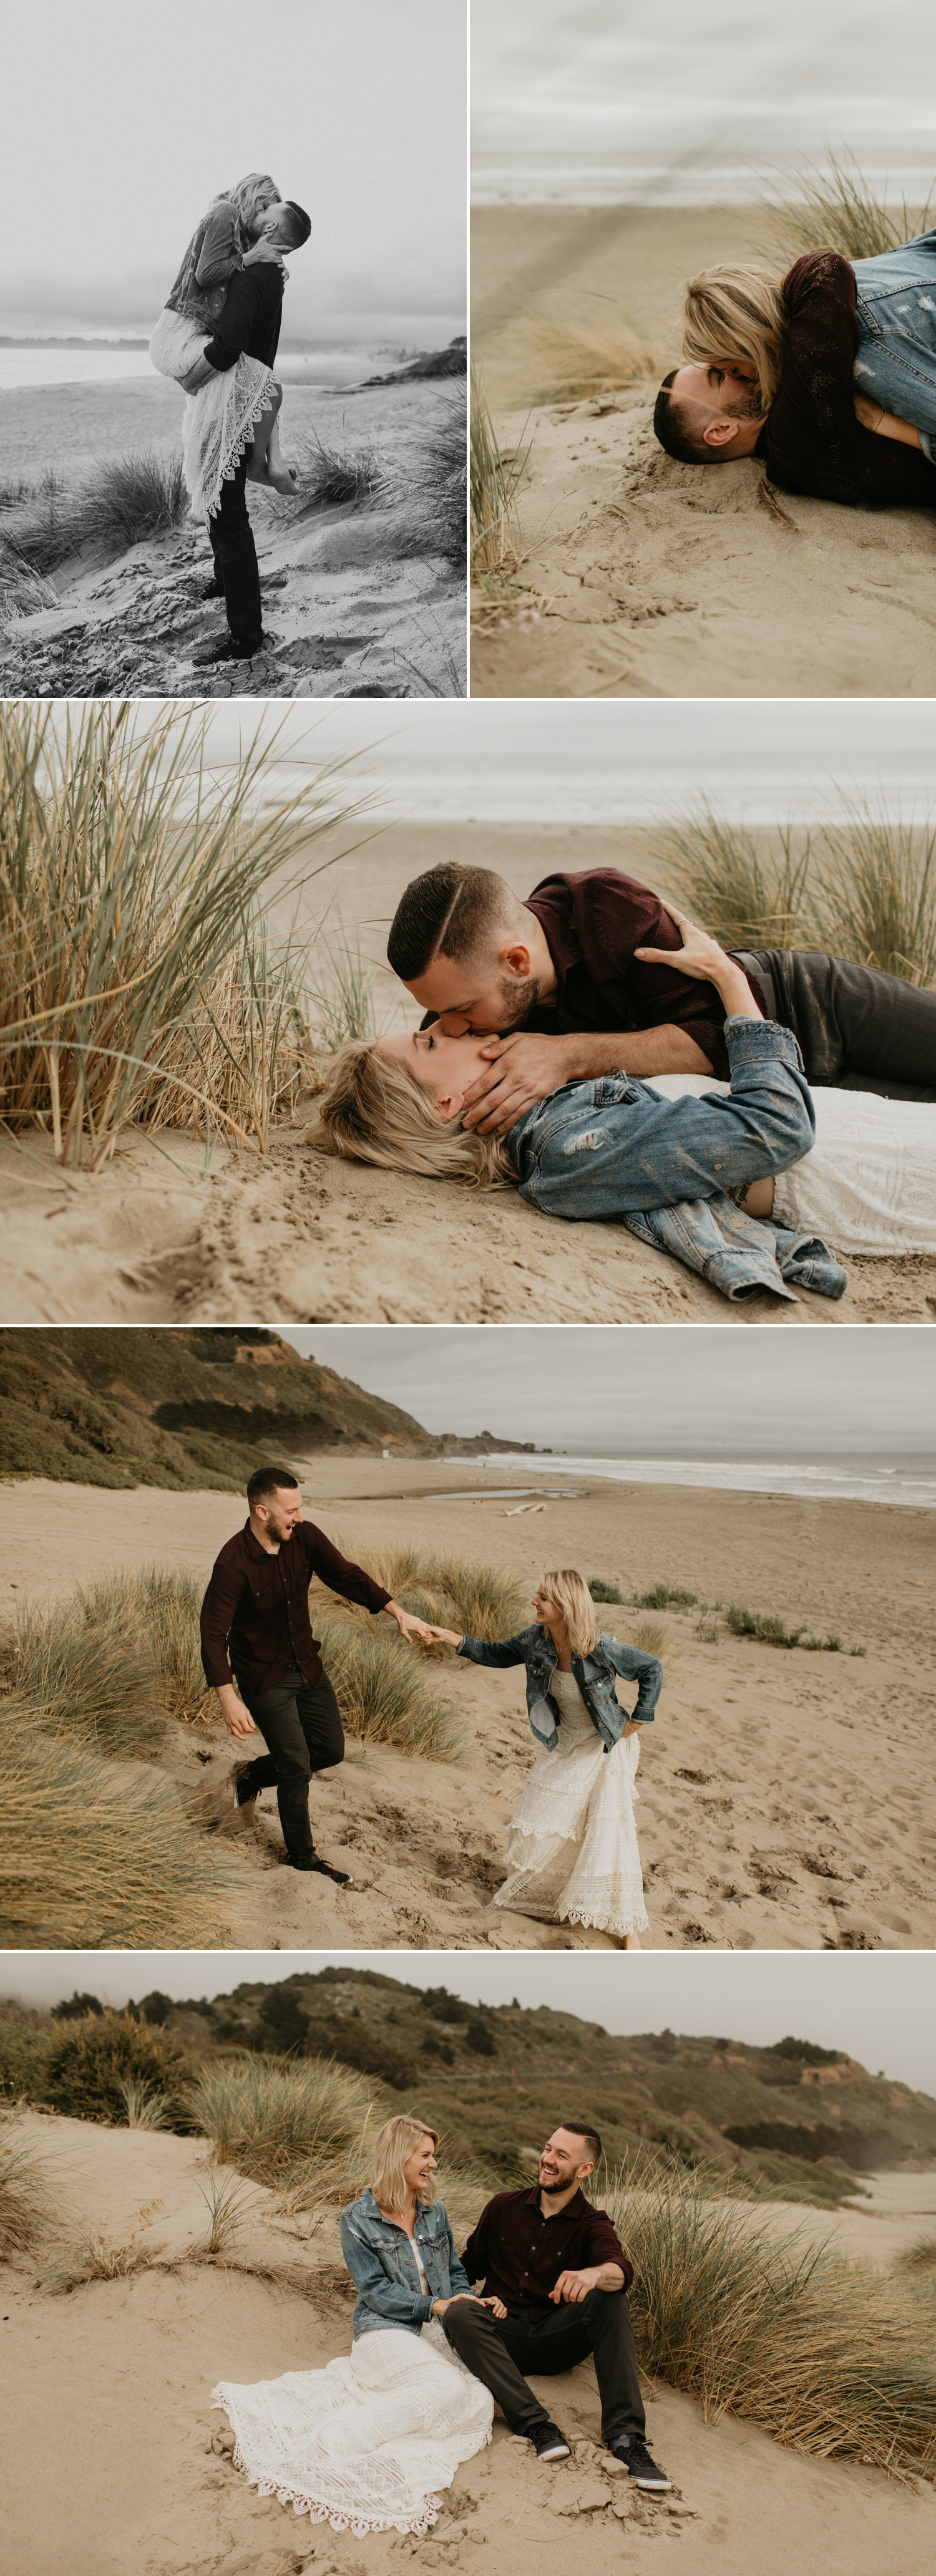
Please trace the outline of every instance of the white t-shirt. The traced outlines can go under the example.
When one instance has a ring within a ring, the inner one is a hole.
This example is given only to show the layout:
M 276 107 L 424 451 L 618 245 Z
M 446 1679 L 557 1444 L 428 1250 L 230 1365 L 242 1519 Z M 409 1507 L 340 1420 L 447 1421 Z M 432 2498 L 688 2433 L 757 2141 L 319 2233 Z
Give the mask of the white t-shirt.
M 418 2245 L 415 2238 L 408 2238 L 416 2265 L 421 2290 L 424 2295 L 431 2296 L 430 2288 L 427 2275 Z

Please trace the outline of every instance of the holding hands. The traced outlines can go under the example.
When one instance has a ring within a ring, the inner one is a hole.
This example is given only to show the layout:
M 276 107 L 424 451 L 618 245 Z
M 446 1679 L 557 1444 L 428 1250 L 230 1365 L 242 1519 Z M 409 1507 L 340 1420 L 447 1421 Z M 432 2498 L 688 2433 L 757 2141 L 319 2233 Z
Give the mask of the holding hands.
M 388 1614 L 395 1620 L 402 1638 L 408 1645 L 415 1636 L 421 1643 L 432 1643 L 440 1633 L 418 1618 L 405 1612 L 392 1598 L 384 1606 Z

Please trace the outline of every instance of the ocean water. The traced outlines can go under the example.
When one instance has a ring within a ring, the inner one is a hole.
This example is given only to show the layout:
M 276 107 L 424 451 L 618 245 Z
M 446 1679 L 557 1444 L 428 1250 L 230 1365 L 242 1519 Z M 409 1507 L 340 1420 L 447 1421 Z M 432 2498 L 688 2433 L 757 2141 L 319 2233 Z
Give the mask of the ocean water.
M 936 1509 L 936 1457 L 891 1461 L 830 1455 L 790 1460 L 724 1460 L 704 1458 L 581 1456 L 559 1452 L 550 1458 L 536 1458 L 522 1452 L 498 1455 L 487 1462 L 483 1474 L 493 1485 L 504 1468 L 512 1468 L 556 1482 L 557 1475 L 620 1482 L 797 1496 L 809 1499 L 855 1500 L 897 1506 Z M 471 1467 L 474 1488 L 484 1481 L 478 1476 L 479 1460 L 452 1456 L 446 1461 L 449 1467 Z
M 889 42 L 879 7 L 860 0 L 793 0 L 763 20 L 746 0 L 719 0 L 708 10 L 693 0 L 630 0 L 552 0 L 472 0 L 473 192 L 476 202 L 682 205 L 754 202 L 776 172 L 849 146 L 872 187 L 918 206 L 926 199 L 936 168 L 932 105 L 934 62 L 933 18 L 919 0 L 906 0 Z
M 154 373 L 147 348 L 47 348 L 27 344 L 0 348 L 0 392 L 22 388 L 91 383 L 110 384 L 136 377 L 152 377 Z M 370 346 L 335 346 L 312 352 L 279 352 L 277 370 L 286 382 L 320 390 L 343 390 L 373 374 L 389 374 L 415 354 L 415 350 Z

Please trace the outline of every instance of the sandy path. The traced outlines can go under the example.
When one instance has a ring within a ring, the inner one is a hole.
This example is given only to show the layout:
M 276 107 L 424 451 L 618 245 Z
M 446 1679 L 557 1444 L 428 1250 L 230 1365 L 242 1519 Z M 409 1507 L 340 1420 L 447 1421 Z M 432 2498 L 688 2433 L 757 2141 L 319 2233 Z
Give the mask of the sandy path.
M 935 1942 L 930 1860 L 934 1806 L 928 1759 L 935 1662 L 929 1608 L 933 1516 L 921 1510 L 672 1488 L 603 1486 L 514 1519 L 503 1500 L 432 1501 L 466 1482 L 465 1471 L 392 1461 L 319 1458 L 302 1465 L 309 1511 L 361 1562 L 387 1539 L 453 1547 L 468 1557 L 515 1567 L 531 1592 L 544 1562 L 570 1560 L 637 1593 L 661 1582 L 838 1633 L 865 1656 L 782 1651 L 720 1632 L 714 1642 L 699 1638 L 695 1610 L 664 1614 L 671 1650 L 659 1716 L 642 1741 L 638 1821 L 652 1948 L 929 1948 Z M 452 1659 L 438 1678 L 466 1733 L 463 1755 L 453 1766 L 406 1756 L 391 1747 L 351 1742 L 344 1766 L 316 1782 L 310 1809 L 323 1855 L 355 1876 L 348 1892 L 278 1867 L 281 1842 L 273 1792 L 232 1847 L 224 1943 L 241 1948 L 613 1948 L 608 1934 L 539 1923 L 490 1904 L 502 1876 L 507 1827 L 534 1755 L 520 1674 L 486 1673 Z M 238 1497 L 110 1492 L 36 1481 L 3 1489 L 4 1625 L 19 1598 L 118 1564 L 176 1561 L 203 1571 L 245 1513 Z M 232 1755 L 226 1735 L 174 1732 L 164 1760 L 189 1782 L 225 1783 Z M 626 1605 L 603 1612 L 608 1631 L 626 1638 L 633 1613 Z M 497 1472 L 497 1483 L 521 1488 L 523 1475 Z
M 476 328 L 498 437 L 508 452 L 533 439 L 518 505 L 526 554 L 522 580 L 550 603 L 531 632 L 513 625 L 472 641 L 471 690 L 479 696 L 931 696 L 936 688 L 936 625 L 932 604 L 936 517 L 918 511 L 865 512 L 780 493 L 777 507 L 764 507 L 763 467 L 757 459 L 706 470 L 667 459 L 651 434 L 655 381 L 679 358 L 681 283 L 692 270 L 719 260 L 757 256 L 759 224 L 749 210 L 500 208 L 476 213 L 472 230 Z M 660 356 L 653 387 L 589 403 L 534 400 L 543 370 L 530 337 L 531 315 L 611 332 L 620 317 L 646 335 Z
M 389 2576 L 411 2553 L 420 2566 L 524 2576 L 537 2552 L 559 2570 L 572 2549 L 584 2576 L 616 2576 L 622 2556 L 640 2572 L 676 2547 L 684 2576 L 787 2576 L 789 2565 L 821 2566 L 832 2576 L 872 2566 L 878 2576 L 904 2576 L 933 2549 L 932 2491 L 898 2486 L 871 2469 L 799 2457 L 753 2427 L 727 2419 L 706 2425 L 697 2403 L 659 2383 L 648 2387 L 648 2438 L 674 2481 L 673 2499 L 640 2502 L 618 2481 L 605 2480 L 588 2450 L 546 2471 L 496 2421 L 492 2445 L 458 2471 L 431 2537 L 414 2548 L 388 2534 L 336 2534 L 256 2495 L 211 2444 L 210 2392 L 219 2376 L 240 2383 L 322 2365 L 349 2347 L 350 2307 L 338 2277 L 333 2214 L 304 2249 L 277 2231 L 268 2194 L 254 2194 L 260 2212 L 241 2244 L 246 2260 L 291 2264 L 304 2289 L 193 2262 L 52 2298 L 34 2289 L 35 2258 L 3 2269 L 4 2327 L 14 2359 L 5 2407 L 10 2462 L 4 2501 L 10 2564 L 39 2576 L 206 2576 L 281 2576 L 314 2556 L 315 2576 Z M 100 2130 L 69 2121 L 33 2117 L 22 2122 L 22 2137 L 53 2160 L 67 2194 L 67 2221 L 103 2224 L 112 2239 L 156 2198 L 150 2225 L 181 2247 L 205 2166 L 205 2142 Z M 533 2383 L 574 2443 L 601 2441 L 596 2385 L 590 2363 L 558 2379 Z

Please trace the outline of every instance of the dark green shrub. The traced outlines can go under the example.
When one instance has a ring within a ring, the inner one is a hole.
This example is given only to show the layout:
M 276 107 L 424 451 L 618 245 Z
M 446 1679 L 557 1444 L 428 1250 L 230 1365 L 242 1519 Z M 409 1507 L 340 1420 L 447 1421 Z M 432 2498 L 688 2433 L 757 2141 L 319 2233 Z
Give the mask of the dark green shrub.
M 687 1609 L 698 1605 L 698 1596 L 687 1590 L 659 1583 L 650 1590 L 635 1597 L 637 1607 L 648 1610 L 662 1610 L 670 1607 Z
M 485 2016 L 473 2013 L 469 2018 L 466 2034 L 467 2044 L 471 2052 L 484 2056 L 493 2056 L 496 2052 L 497 2043 L 493 2028 Z
M 444 1986 L 424 1990 L 422 2003 L 435 2019 L 450 2024 L 465 2024 L 469 2018 L 469 2007 L 461 1998 L 450 1994 Z
M 14 2005 L 9 2005 L 0 2010 L 0 2098 L 7 2100 L 43 2101 L 47 2099 L 47 2073 L 49 2056 L 57 2035 L 50 2025 L 37 2020 Z
M 592 1598 L 595 1602 L 618 1604 L 624 1599 L 618 1581 L 595 1576 L 588 1579 L 588 1587 Z
M 52 2021 L 65 2021 L 85 2018 L 89 2015 L 101 2017 L 104 2009 L 99 1999 L 89 1992 L 81 1992 L 74 1990 L 70 1999 L 64 2000 L 52 2007 L 51 2014 Z
M 53 2046 L 48 2059 L 47 2078 L 48 2097 L 56 2110 L 68 2116 L 120 2126 L 128 2126 L 127 2106 L 121 2086 L 126 2081 L 167 2096 L 175 2122 L 181 2127 L 187 2126 L 182 2090 L 192 2071 L 179 2045 L 162 2032 L 134 2019 L 109 2011 L 75 2024 Z

